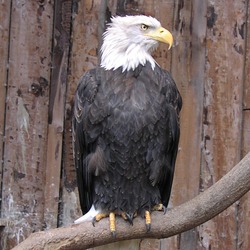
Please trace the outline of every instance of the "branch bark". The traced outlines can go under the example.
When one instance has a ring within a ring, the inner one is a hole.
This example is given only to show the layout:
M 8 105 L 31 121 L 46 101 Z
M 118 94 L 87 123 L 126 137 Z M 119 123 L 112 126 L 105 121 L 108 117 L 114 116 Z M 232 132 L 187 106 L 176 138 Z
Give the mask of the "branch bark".
M 62 249 L 73 250 L 84 249 L 122 240 L 141 238 L 166 238 L 191 229 L 211 219 L 215 216 L 220 213 L 235 202 L 250 190 L 250 153 L 248 153 L 232 170 L 211 187 L 193 199 L 183 204 L 168 211 L 165 215 L 160 212 L 152 212 L 152 226 L 151 231 L 147 233 L 144 222 L 141 218 L 135 218 L 133 227 L 120 218 L 117 218 L 117 234 L 116 239 L 112 237 L 109 230 L 109 224 L 108 219 L 104 219 L 96 224 L 94 228 L 91 223 L 87 223 L 79 225 L 72 225 L 67 227 L 54 229 L 42 232 L 34 233 L 19 245 L 14 248 L 14 250 L 29 249 Z

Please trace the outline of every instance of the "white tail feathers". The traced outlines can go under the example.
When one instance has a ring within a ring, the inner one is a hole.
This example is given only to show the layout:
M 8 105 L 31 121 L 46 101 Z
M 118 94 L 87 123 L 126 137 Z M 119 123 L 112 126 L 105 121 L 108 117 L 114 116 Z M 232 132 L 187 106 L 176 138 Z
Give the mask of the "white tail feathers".
M 86 214 L 74 221 L 74 224 L 79 224 L 83 222 L 90 221 L 92 221 L 95 216 L 99 213 L 101 212 L 97 210 L 93 207 L 95 206 L 93 204 L 90 209 Z

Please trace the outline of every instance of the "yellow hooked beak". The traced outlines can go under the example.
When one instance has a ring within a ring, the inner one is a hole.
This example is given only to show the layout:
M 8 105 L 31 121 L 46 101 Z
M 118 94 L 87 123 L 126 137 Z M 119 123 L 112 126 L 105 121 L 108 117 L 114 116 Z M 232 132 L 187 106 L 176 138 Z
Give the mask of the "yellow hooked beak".
M 145 34 L 145 35 L 150 37 L 160 42 L 162 42 L 168 44 L 169 44 L 169 48 L 167 49 L 170 49 L 173 43 L 173 37 L 171 33 L 166 29 L 162 27 L 159 28 L 152 32 Z

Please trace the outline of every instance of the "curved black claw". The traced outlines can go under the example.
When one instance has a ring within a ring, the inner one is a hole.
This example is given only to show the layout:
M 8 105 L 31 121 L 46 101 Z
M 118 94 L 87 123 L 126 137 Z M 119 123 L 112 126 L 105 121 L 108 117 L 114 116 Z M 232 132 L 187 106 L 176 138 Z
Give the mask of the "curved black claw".
M 163 205 L 163 214 L 165 215 L 167 211 L 167 207 Z
M 95 224 L 97 221 L 95 216 L 92 220 L 92 224 L 94 228 L 95 226 Z
M 116 231 L 111 231 L 111 234 L 113 238 L 116 238 Z
M 131 225 L 133 226 L 133 221 L 134 215 L 133 215 L 126 213 L 126 218 L 130 224 Z
M 149 232 L 151 229 L 151 222 L 150 224 L 146 224 L 146 232 Z

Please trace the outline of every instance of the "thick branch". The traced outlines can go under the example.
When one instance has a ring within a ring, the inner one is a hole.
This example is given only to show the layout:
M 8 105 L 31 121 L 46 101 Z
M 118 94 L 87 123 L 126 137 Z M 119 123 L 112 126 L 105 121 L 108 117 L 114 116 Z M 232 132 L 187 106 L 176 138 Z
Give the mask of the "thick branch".
M 185 231 L 197 226 L 209 220 L 224 210 L 231 205 L 250 190 L 250 152 L 249 154 L 227 174 L 210 188 L 193 199 L 181 205 L 170 210 L 164 215 L 160 212 L 154 212 L 152 215 L 152 227 L 150 232 L 146 233 L 144 221 L 140 218 L 134 219 L 134 226 L 131 226 L 123 220 L 117 217 L 117 236 L 115 239 L 111 236 L 107 219 L 99 221 L 94 228 L 91 223 L 87 223 L 80 225 L 74 225 L 63 228 L 54 229 L 43 232 L 34 233 L 14 249 L 60 249 L 75 250 L 93 247 L 121 240 L 140 238 L 166 238 Z

